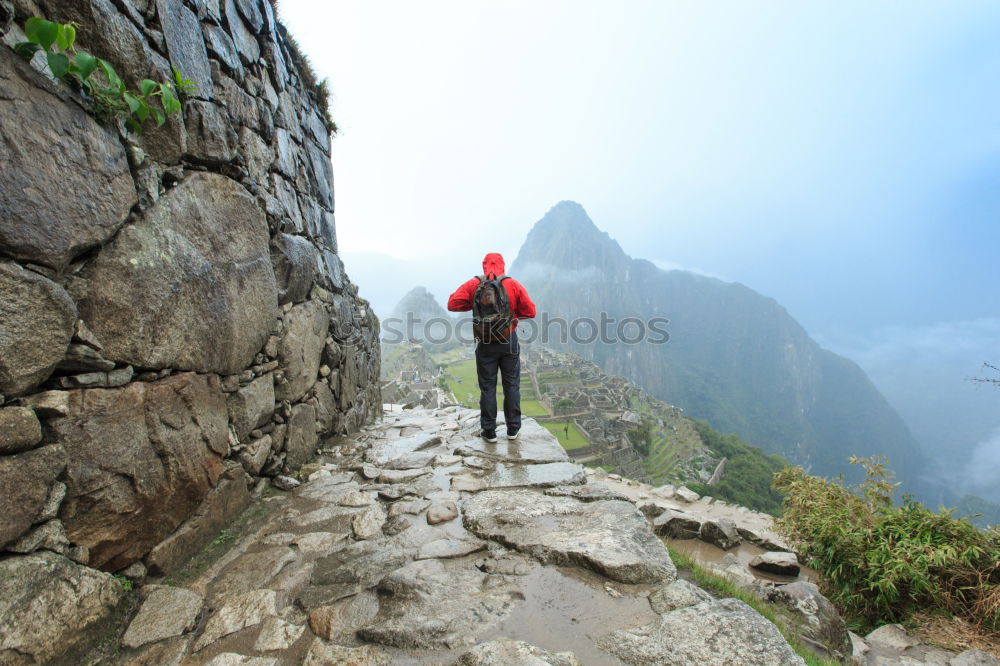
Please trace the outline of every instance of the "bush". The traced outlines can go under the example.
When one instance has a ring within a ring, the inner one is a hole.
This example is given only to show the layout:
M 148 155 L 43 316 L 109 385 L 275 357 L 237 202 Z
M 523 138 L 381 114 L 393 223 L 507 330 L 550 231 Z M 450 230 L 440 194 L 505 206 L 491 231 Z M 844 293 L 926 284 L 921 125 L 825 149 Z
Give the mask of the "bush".
M 808 475 L 799 467 L 786 468 L 775 477 L 775 487 L 786 493 L 783 516 L 775 527 L 789 538 L 807 565 L 819 570 L 824 579 L 824 593 L 847 614 L 868 627 L 883 621 L 903 621 L 919 610 L 942 611 L 961 616 L 988 631 L 1000 631 L 1000 531 L 979 532 L 967 519 L 955 518 L 949 510 L 933 512 L 906 495 L 899 506 L 893 503 L 891 476 L 881 459 L 850 459 L 865 468 L 866 480 L 853 491 L 839 483 Z

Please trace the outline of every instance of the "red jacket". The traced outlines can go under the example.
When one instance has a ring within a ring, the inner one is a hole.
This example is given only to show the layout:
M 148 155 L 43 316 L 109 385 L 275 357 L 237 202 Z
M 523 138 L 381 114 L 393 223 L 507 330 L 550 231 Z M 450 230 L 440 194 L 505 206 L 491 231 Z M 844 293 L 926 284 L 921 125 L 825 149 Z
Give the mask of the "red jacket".
M 536 314 L 536 308 L 523 285 L 511 277 L 502 282 L 507 292 L 510 307 L 514 320 L 512 331 L 516 326 L 519 318 L 534 318 Z M 478 277 L 474 277 L 461 285 L 448 299 L 447 310 L 454 312 L 463 312 L 471 310 L 475 291 L 480 282 Z M 483 260 L 483 275 L 489 278 L 503 275 L 505 270 L 504 258 L 499 253 L 488 253 Z

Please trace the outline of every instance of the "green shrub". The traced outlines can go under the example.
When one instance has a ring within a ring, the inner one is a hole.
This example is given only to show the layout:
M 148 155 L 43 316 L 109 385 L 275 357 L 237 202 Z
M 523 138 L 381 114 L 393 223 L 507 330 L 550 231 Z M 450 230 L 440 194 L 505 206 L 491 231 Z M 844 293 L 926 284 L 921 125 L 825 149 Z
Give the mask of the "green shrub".
M 1000 532 L 981 532 L 966 519 L 955 518 L 949 510 L 933 512 L 906 495 L 898 506 L 891 497 L 895 487 L 882 459 L 850 459 L 865 468 L 866 480 L 853 491 L 839 483 L 808 475 L 799 467 L 789 467 L 775 477 L 775 487 L 786 493 L 783 516 L 775 527 L 787 536 L 808 565 L 818 570 L 824 578 L 824 593 L 847 614 L 867 627 L 885 621 L 903 621 L 919 610 L 942 611 L 961 616 L 989 631 L 1000 631 Z
M 14 45 L 15 52 L 29 60 L 40 52 L 44 53 L 48 68 L 54 78 L 61 80 L 79 90 L 92 102 L 94 114 L 100 119 L 121 118 L 129 131 L 139 135 L 147 119 L 152 119 L 158 128 L 165 123 L 167 116 L 179 113 L 182 107 L 179 97 L 190 92 L 196 86 L 173 67 L 174 81 L 158 83 L 148 79 L 141 81 L 138 90 L 129 90 L 112 66 L 107 61 L 75 48 L 77 31 L 75 23 L 59 24 L 36 16 L 25 21 L 24 30 L 27 40 Z

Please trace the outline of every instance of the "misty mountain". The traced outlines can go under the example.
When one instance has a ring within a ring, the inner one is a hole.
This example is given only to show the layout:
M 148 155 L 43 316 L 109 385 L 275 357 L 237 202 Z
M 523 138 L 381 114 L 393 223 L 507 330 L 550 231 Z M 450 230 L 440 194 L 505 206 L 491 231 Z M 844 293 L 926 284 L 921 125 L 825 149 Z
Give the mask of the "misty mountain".
M 382 320 L 382 341 L 389 344 L 405 341 L 427 343 L 430 349 L 435 352 L 444 351 L 460 344 L 454 335 L 458 319 L 442 307 L 431 293 L 424 286 L 417 286 L 405 294 L 395 306 L 390 316 Z
M 539 316 L 599 319 L 602 312 L 618 320 L 631 316 L 647 322 L 651 317 L 669 318 L 670 340 L 666 344 L 560 340 L 561 326 L 551 323 L 537 337 L 553 347 L 569 349 L 600 364 L 607 373 L 623 375 L 658 398 L 683 407 L 687 413 L 768 452 L 779 454 L 817 474 L 857 479 L 861 471 L 848 463 L 849 456 L 884 455 L 911 493 L 918 489 L 923 456 L 903 421 L 856 363 L 821 348 L 779 303 L 744 286 L 681 270 L 663 271 L 646 260 L 630 258 L 608 234 L 599 230 L 578 203 L 563 201 L 552 208 L 532 229 L 509 272 L 526 285 L 538 307 Z M 576 330 L 585 337 L 591 326 L 577 323 Z M 635 326 L 623 330 L 633 336 Z

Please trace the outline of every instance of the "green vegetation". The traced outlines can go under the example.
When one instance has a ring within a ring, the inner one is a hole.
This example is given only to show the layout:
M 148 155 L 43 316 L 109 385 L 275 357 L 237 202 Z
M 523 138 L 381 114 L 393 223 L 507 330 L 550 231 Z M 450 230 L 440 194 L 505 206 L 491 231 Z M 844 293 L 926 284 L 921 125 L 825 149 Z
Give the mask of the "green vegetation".
M 480 394 L 476 370 L 475 361 L 470 359 L 457 361 L 446 365 L 439 378 L 439 386 L 453 393 L 457 401 L 464 406 L 475 409 L 479 409 L 479 398 Z M 529 379 L 522 373 L 521 380 L 521 403 L 522 413 L 526 416 L 547 416 L 548 412 L 537 400 L 532 386 Z M 497 395 L 498 408 L 502 409 L 503 393 L 502 384 L 498 378 Z M 436 359 L 447 358 L 436 356 Z
M 589 446 L 588 441 L 574 423 L 568 422 L 547 422 L 541 424 L 555 436 L 564 449 L 568 450 L 572 450 Z
M 180 97 L 191 92 L 195 85 L 173 67 L 174 81 L 160 83 L 147 79 L 141 80 L 138 90 L 128 90 L 125 84 L 109 63 L 75 47 L 77 25 L 73 23 L 59 24 L 36 16 L 25 21 L 24 31 L 28 41 L 16 43 L 14 51 L 29 60 L 39 52 L 44 53 L 47 65 L 52 75 L 79 90 L 92 102 L 94 114 L 101 119 L 123 119 L 128 130 L 139 135 L 147 119 L 152 118 L 157 127 L 162 126 L 168 117 L 181 111 Z
M 689 484 L 692 490 L 774 515 L 781 515 L 783 494 L 771 485 L 775 474 L 788 467 L 788 463 L 782 456 L 765 454 L 759 449 L 747 444 L 734 434 L 725 435 L 716 431 L 707 423 L 695 420 L 694 425 L 706 447 L 718 458 L 727 457 L 727 463 L 723 477 L 719 482 L 710 486 L 702 484 Z
M 887 621 L 904 621 L 919 610 L 957 615 L 988 632 L 1000 631 L 1000 531 L 979 531 L 968 520 L 954 517 L 951 511 L 932 512 L 906 495 L 898 506 L 891 498 L 895 487 L 882 459 L 851 459 L 852 464 L 860 464 L 867 474 L 864 482 L 853 491 L 839 483 L 808 475 L 799 467 L 788 467 L 776 476 L 775 486 L 787 494 L 783 516 L 775 526 L 787 536 L 808 565 L 824 574 L 824 593 L 863 628 Z
M 134 584 L 132 580 L 121 574 L 112 574 L 112 575 L 122 588 L 125 593 L 131 593 L 134 588 Z
M 651 418 L 643 415 L 640 426 L 636 429 L 628 432 L 628 437 L 633 447 L 638 453 L 644 457 L 648 457 L 652 449 L 654 439 L 655 427 L 655 421 Z
M 954 514 L 959 517 L 967 517 L 976 526 L 984 529 L 991 526 L 1000 525 L 1000 506 L 975 495 L 964 495 L 954 509 Z
M 669 543 L 665 542 L 671 558 L 677 568 L 688 572 L 698 585 L 722 598 L 736 598 L 746 603 L 777 627 L 793 649 L 810 666 L 840 666 L 840 662 L 819 657 L 802 642 L 796 634 L 789 629 L 794 623 L 780 616 L 776 608 L 726 579 L 698 566 L 693 559 L 671 547 Z

